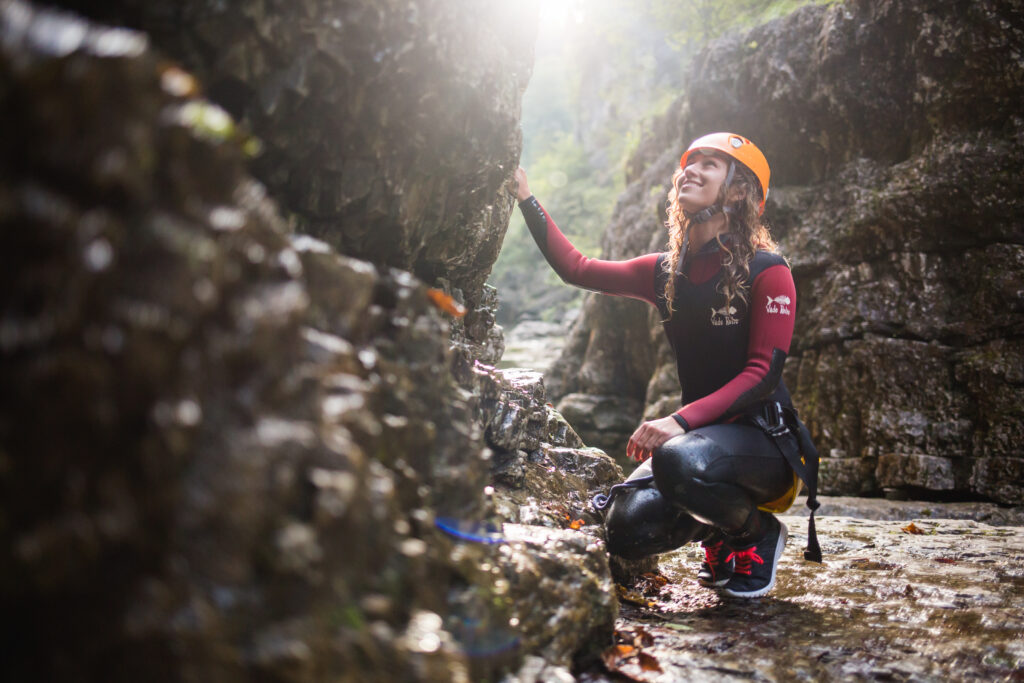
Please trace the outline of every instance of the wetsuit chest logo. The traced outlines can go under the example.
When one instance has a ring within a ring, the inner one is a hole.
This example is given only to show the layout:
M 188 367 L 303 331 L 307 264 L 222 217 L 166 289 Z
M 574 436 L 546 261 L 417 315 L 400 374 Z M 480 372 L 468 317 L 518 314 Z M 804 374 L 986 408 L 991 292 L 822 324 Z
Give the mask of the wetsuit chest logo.
M 736 315 L 737 309 L 730 304 L 719 309 L 711 308 L 711 324 L 717 327 L 733 325 L 738 325 L 739 321 Z

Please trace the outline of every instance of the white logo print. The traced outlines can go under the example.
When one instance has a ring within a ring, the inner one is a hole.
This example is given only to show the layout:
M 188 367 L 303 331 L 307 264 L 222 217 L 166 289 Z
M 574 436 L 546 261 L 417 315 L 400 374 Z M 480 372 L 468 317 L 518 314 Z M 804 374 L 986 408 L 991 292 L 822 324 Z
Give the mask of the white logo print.
M 767 298 L 766 309 L 767 313 L 772 314 L 790 315 L 791 313 L 789 306 L 791 303 L 791 299 L 786 295 L 781 295 L 773 298 L 769 296 Z
M 737 309 L 732 306 L 727 306 L 720 309 L 711 308 L 711 324 L 715 326 L 738 325 L 739 321 L 735 316 Z

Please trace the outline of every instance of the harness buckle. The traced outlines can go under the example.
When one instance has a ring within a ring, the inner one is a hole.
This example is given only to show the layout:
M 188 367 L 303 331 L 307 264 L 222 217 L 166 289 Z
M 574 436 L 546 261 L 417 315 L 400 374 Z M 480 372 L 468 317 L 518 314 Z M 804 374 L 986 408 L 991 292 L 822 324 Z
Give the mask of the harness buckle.
M 780 437 L 791 432 L 785 421 L 785 417 L 784 412 L 780 403 L 776 401 L 772 401 L 765 404 L 765 418 L 768 425 L 768 434 L 776 438 Z

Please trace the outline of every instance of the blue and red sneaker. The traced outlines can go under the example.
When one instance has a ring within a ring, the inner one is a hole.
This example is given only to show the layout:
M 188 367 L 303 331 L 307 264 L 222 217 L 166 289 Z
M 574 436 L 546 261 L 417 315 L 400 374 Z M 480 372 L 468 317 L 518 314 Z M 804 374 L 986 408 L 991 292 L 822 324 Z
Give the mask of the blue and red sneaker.
M 708 587 L 721 587 L 727 584 L 733 576 L 735 562 L 733 558 L 732 550 L 720 536 L 701 543 L 705 556 L 698 573 L 697 578 L 700 585 Z
M 737 550 L 733 550 L 727 558 L 735 563 L 731 579 L 723 586 L 723 592 L 727 595 L 740 598 L 753 598 L 762 596 L 769 592 L 776 583 L 776 569 L 788 536 L 788 528 L 772 515 L 765 512 L 762 527 L 765 531 L 764 537 L 753 545 Z

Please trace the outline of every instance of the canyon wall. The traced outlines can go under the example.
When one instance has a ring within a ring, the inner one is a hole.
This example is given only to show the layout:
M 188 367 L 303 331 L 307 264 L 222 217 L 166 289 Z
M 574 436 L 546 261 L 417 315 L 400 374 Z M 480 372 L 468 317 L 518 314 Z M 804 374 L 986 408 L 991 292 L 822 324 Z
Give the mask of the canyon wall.
M 710 44 L 694 61 L 684 95 L 657 121 L 627 166 L 628 183 L 603 240 L 604 258 L 619 259 L 665 248 L 664 205 L 670 177 L 689 141 L 706 132 L 732 130 L 749 137 L 761 147 L 772 165 L 772 187 L 765 215 L 792 266 L 798 294 L 797 327 L 785 379 L 822 453 L 822 490 L 831 493 L 877 493 L 883 490 L 938 497 L 982 497 L 1009 504 L 1024 501 L 1024 346 L 1020 337 L 1024 326 L 1024 122 L 1018 105 L 1024 98 L 1024 10 L 1010 2 L 924 2 L 855 2 L 804 8 L 787 17 Z M 620 454 L 632 424 L 678 409 L 678 378 L 656 317 L 641 304 L 592 297 L 548 383 L 564 413 L 588 442 L 604 436 L 603 448 Z M 587 415 L 599 404 L 618 418 L 617 440 Z

